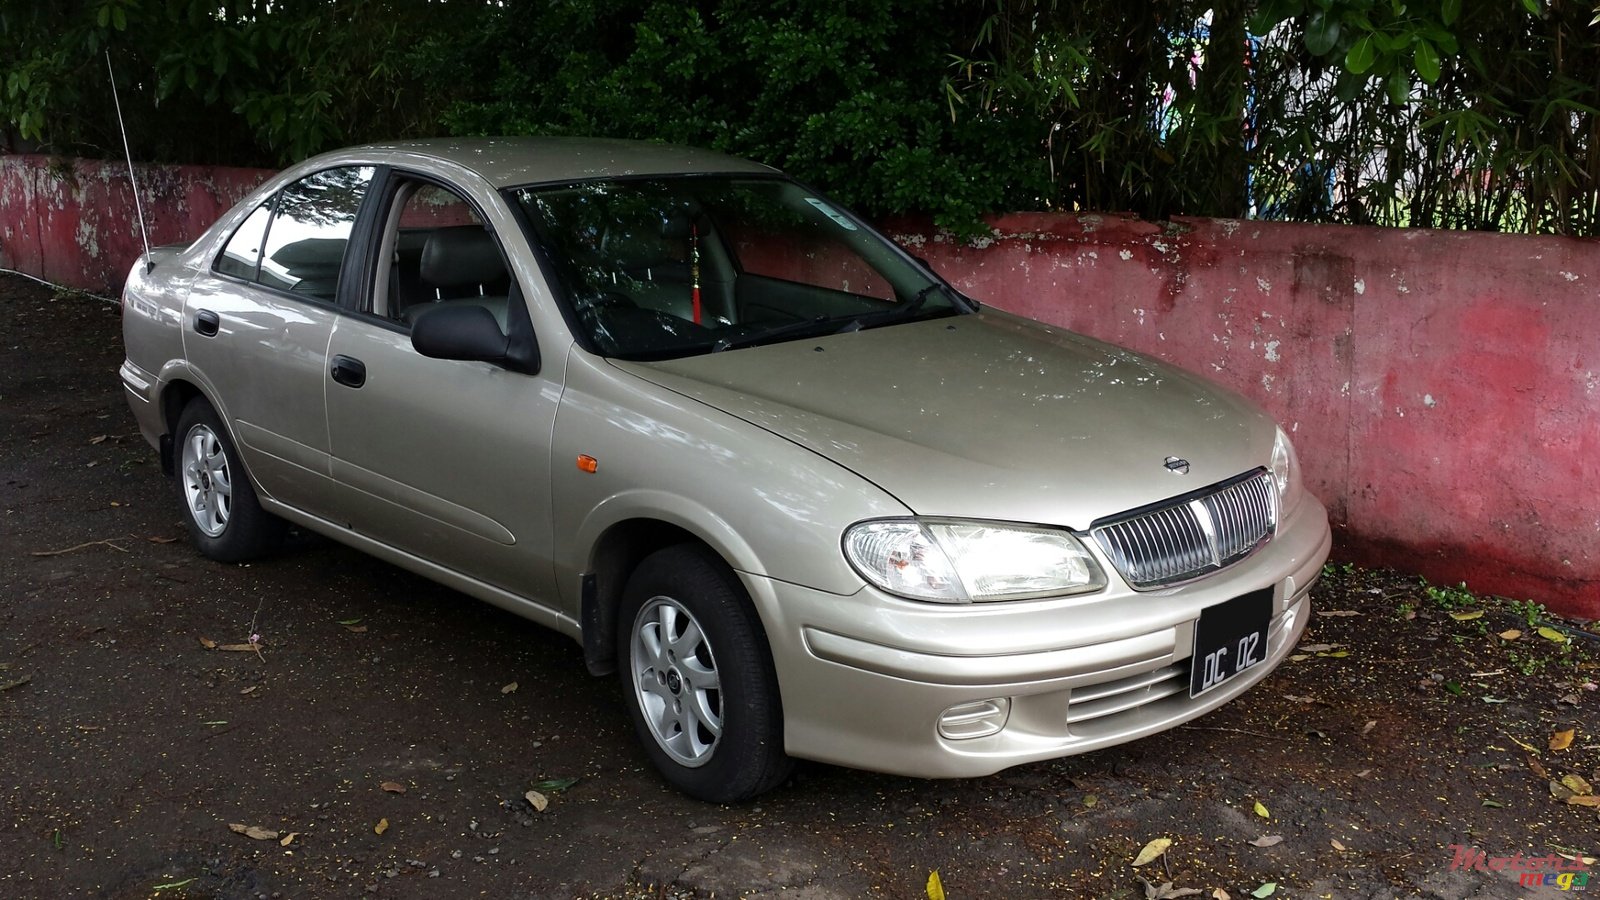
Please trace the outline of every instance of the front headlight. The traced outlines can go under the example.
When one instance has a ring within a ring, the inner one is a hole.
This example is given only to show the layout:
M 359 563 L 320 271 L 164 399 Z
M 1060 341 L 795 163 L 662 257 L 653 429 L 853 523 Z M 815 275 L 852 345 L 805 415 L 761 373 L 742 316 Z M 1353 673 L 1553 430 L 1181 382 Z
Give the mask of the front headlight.
M 1061 530 L 973 521 L 921 519 L 886 519 L 858 523 L 847 530 L 842 541 L 846 557 L 863 577 L 878 588 L 907 598 L 953 603 L 1012 600 L 1083 593 L 1104 588 L 1106 579 L 1091 555 L 1073 535 Z
M 1285 517 L 1298 501 L 1303 489 L 1296 456 L 1292 443 L 1280 426 L 1276 432 L 1271 463 L 1271 474 L 1278 493 L 1280 521 Z

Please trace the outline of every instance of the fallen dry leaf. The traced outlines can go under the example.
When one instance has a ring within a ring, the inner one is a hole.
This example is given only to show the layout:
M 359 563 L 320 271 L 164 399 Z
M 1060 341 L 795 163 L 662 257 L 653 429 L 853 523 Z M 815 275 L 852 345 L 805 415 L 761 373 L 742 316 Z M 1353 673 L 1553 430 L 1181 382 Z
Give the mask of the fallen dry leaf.
M 385 781 L 380 786 L 383 791 L 398 794 L 405 794 L 407 790 L 406 786 L 397 782 L 391 781 Z
M 1317 698 L 1309 696 L 1289 694 L 1283 694 L 1284 698 L 1293 702 L 1304 703 L 1318 703 Z
M 7 691 L 27 684 L 31 682 L 31 675 L 26 675 L 14 680 L 8 681 L 0 684 L 0 692 Z
M 250 652 L 255 651 L 260 644 L 241 643 L 229 644 L 218 645 L 214 648 L 221 651 L 238 652 Z
M 178 539 L 174 537 L 162 536 L 152 536 L 146 539 L 148 542 L 156 544 L 169 544 L 177 541 Z
M 92 445 L 97 445 L 103 443 L 108 439 L 108 435 L 101 434 L 103 435 L 98 435 L 91 438 L 88 443 Z
M 1558 643 L 1565 643 L 1569 640 L 1566 635 L 1556 629 L 1546 626 L 1539 626 L 1536 631 L 1540 636 L 1548 640 Z
M 1334 658 L 1344 658 L 1349 656 L 1350 652 L 1346 650 L 1335 650 L 1337 651 L 1325 652 L 1320 652 L 1315 655 L 1319 657 Z
M 1162 856 L 1172 846 L 1173 840 L 1166 838 L 1156 838 L 1146 844 L 1132 862 L 1132 866 L 1139 867 L 1147 864 Z
M 531 790 L 524 794 L 526 800 L 534 807 L 536 811 L 543 812 L 548 806 L 548 800 L 545 795 L 537 791 Z
M 1535 758 L 1530 756 L 1526 759 L 1531 772 L 1541 779 L 1549 779 L 1549 774 L 1545 767 Z
M 1570 774 L 1562 777 L 1560 783 L 1565 787 L 1576 795 L 1583 796 L 1591 795 L 1594 793 L 1593 788 L 1588 781 L 1581 776 L 1576 774 Z
M 1458 611 L 1454 611 L 1449 613 L 1450 618 L 1459 621 L 1467 621 L 1481 618 L 1484 614 L 1483 610 Z
M 1275 846 L 1283 841 L 1282 835 L 1265 835 L 1250 842 L 1253 846 L 1264 848 Z
M 1497 634 L 1502 639 L 1508 641 L 1514 641 L 1521 637 L 1523 632 L 1518 629 L 1512 628 Z
M 382 835 L 389 829 L 389 823 L 386 817 L 381 819 L 374 827 L 373 830 L 376 835 Z
M 299 836 L 299 832 L 291 832 L 278 841 L 280 846 L 287 847 Z
M 1097 795 L 1091 793 L 1084 796 L 1082 802 L 1085 808 L 1093 808 L 1098 805 L 1099 799 Z
M 1342 842 L 1337 839 L 1331 839 L 1330 842 L 1331 846 L 1337 851 L 1344 852 L 1348 849 Z
M 1231 895 L 1225 890 L 1221 888 L 1217 888 L 1212 890 L 1211 900 L 1231 900 Z
M 202 636 L 198 638 L 200 644 L 206 649 L 214 649 L 218 646 L 217 642 L 206 637 Z
M 1590 807 L 1600 808 L 1600 796 L 1592 795 L 1575 795 L 1567 798 L 1566 802 L 1571 805 L 1580 805 Z
M 1172 882 L 1164 882 L 1159 885 L 1155 885 L 1141 876 L 1140 881 L 1144 884 L 1145 900 L 1168 900 L 1200 894 L 1200 890 L 1192 888 L 1175 888 Z
M 1555 780 L 1551 780 L 1548 785 L 1550 795 L 1559 801 L 1565 801 L 1576 795 L 1576 792 L 1565 785 L 1560 781 Z
M 1349 617 L 1363 615 L 1359 611 L 1342 609 L 1337 609 L 1333 610 L 1317 610 L 1317 615 L 1328 617 Z
M 281 834 L 277 831 L 266 829 L 253 825 L 248 826 L 231 822 L 228 826 L 231 831 L 242 834 L 248 838 L 256 840 L 277 840 Z
M 241 695 L 248 695 L 258 690 L 259 686 L 257 685 L 253 685 L 242 689 L 240 692 Z
M 1552 732 L 1548 744 L 1550 750 L 1557 751 L 1567 749 L 1573 742 L 1575 735 L 1575 729 L 1568 729 Z
M 347 631 L 358 634 L 368 632 L 368 626 L 364 625 L 348 625 L 342 625 Z
M 1362 735 L 1366 735 L 1373 731 L 1378 725 L 1378 720 L 1369 720 L 1364 726 L 1361 732 Z
M 1294 648 L 1302 652 L 1309 653 L 1315 653 L 1328 651 L 1334 649 L 1336 645 L 1325 643 L 1320 643 L 1316 644 L 1302 645 Z
M 1521 740 L 1513 736 L 1505 735 L 1511 740 L 1520 747 L 1536 755 L 1539 753 L 1538 749 L 1532 745 Z
M 516 692 L 519 686 L 517 682 L 513 681 L 501 687 L 499 692 L 503 695 L 507 695 Z
M 931 870 L 926 883 L 925 892 L 928 900 L 946 900 L 946 896 L 938 870 Z
M 1271 818 L 1269 810 L 1265 805 L 1258 801 L 1254 802 L 1254 813 L 1260 817 L 1269 819 Z

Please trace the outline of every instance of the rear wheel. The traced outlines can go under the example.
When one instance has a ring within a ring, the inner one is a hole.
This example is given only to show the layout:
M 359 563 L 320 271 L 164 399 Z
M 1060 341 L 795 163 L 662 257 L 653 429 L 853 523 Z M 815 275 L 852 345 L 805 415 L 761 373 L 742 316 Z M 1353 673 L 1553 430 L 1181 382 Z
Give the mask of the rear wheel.
M 744 801 L 776 786 L 786 778 L 793 764 L 783 751 L 781 700 L 764 634 L 741 585 L 722 561 L 701 547 L 685 545 L 660 550 L 640 563 L 627 584 L 619 616 L 618 657 L 630 718 L 653 763 L 673 786 L 697 799 L 721 803 Z
M 287 523 L 262 509 L 236 450 L 214 409 L 201 397 L 189 401 L 180 416 L 176 433 L 177 461 L 177 488 L 186 526 L 197 548 L 207 557 L 221 561 L 240 561 L 265 555 L 280 546 Z

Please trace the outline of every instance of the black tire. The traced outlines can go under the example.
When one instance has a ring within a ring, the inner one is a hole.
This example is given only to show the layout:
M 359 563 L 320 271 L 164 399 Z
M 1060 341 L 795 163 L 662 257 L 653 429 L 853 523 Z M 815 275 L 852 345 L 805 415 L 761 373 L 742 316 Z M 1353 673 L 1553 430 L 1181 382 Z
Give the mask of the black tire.
M 262 509 L 250 479 L 223 423 L 206 399 L 196 397 L 187 404 L 179 417 L 174 446 L 176 489 L 185 524 L 197 549 L 206 557 L 223 562 L 245 561 L 269 554 L 281 545 L 288 524 Z
M 627 708 L 638 737 L 655 766 L 670 784 L 691 797 L 714 803 L 743 802 L 783 783 L 792 769 L 792 760 L 784 753 L 781 700 L 767 642 L 751 602 L 736 577 L 721 559 L 703 547 L 686 544 L 659 550 L 642 561 L 627 582 L 618 616 L 617 657 Z M 697 642 L 684 625 L 696 626 L 701 638 Z M 710 719 L 721 728 L 713 735 Z

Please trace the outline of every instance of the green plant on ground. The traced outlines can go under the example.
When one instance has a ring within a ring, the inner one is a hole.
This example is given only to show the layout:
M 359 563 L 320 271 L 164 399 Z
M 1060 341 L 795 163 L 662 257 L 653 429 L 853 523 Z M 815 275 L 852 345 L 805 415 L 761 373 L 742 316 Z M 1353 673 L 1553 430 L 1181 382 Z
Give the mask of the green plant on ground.
M 1506 608 L 1524 622 L 1528 628 L 1535 628 L 1540 622 L 1548 617 L 1548 611 L 1544 605 L 1534 601 L 1509 600 L 1506 604 Z
M 1423 580 L 1424 592 L 1436 605 L 1445 610 L 1458 610 L 1477 605 L 1483 602 L 1478 597 L 1468 590 L 1464 581 L 1453 587 L 1429 584 Z

